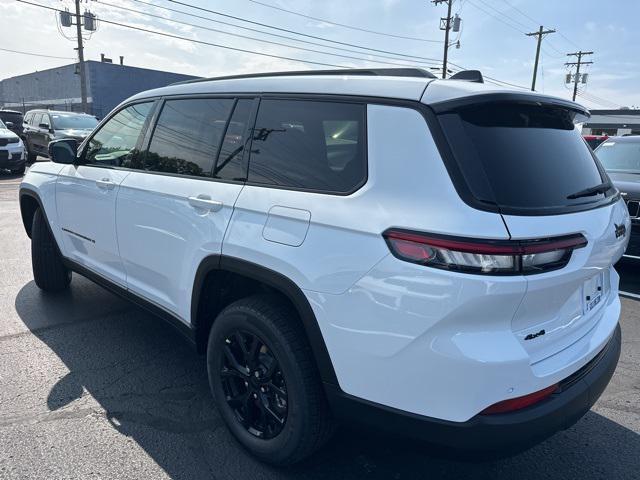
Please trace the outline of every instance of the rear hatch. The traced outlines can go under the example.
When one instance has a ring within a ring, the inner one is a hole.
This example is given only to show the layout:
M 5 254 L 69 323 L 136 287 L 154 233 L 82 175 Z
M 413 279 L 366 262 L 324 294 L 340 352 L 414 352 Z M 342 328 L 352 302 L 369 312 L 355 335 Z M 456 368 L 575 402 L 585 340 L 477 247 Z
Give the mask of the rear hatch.
M 512 329 L 534 364 L 574 344 L 596 325 L 613 295 L 617 295 L 617 276 L 611 266 L 621 257 L 628 240 L 629 221 L 627 212 L 618 192 L 574 125 L 589 114 L 576 104 L 548 97 L 512 94 L 482 94 L 433 105 L 441 129 L 443 154 L 457 189 L 463 199 L 476 208 L 500 212 L 512 240 L 540 240 L 582 235 L 587 245 L 574 250 L 566 264 L 530 270 L 521 278 L 527 283 L 525 295 L 512 320 Z

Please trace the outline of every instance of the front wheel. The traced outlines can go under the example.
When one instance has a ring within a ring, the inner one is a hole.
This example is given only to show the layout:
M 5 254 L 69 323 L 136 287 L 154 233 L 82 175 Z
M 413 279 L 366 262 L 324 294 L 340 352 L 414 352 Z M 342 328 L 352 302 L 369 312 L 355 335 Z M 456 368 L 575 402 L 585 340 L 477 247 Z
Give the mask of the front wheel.
M 295 313 L 277 296 L 257 295 L 236 302 L 227 307 L 215 320 L 209 336 L 207 359 L 209 382 L 218 407 L 227 426 L 241 444 L 263 461 L 278 465 L 292 464 L 312 454 L 331 436 L 333 425 L 318 373 L 306 338 Z
M 71 280 L 71 271 L 65 267 L 62 261 L 62 257 L 58 249 L 45 217 L 40 208 L 37 208 L 34 214 L 31 233 L 32 259 L 32 266 L 35 284 L 41 289 L 45 291 L 59 291 L 67 288 Z

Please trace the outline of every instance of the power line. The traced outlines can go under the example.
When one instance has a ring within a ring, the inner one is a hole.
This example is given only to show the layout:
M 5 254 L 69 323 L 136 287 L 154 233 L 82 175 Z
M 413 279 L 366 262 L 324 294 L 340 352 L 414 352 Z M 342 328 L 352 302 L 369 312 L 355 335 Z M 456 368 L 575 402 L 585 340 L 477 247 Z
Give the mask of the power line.
M 158 5 L 141 0 L 130 0 L 135 2 L 155 8 L 188 16 L 208 21 L 209 22 L 225 25 L 244 30 L 284 39 L 291 41 L 342 51 L 359 54 L 366 54 L 373 57 L 384 58 L 394 60 L 402 60 L 398 57 L 417 59 L 425 61 L 439 62 L 439 60 L 434 58 L 413 56 L 399 53 L 393 53 L 396 57 L 386 55 L 370 53 L 332 45 L 330 45 L 292 37 L 276 33 L 235 24 L 223 21 L 168 7 Z M 359 46 L 357 48 L 363 48 Z
M 12 50 L 13 49 L 0 48 L 0 51 L 3 51 L 11 53 L 27 55 L 47 58 L 58 59 L 71 60 L 75 60 L 75 57 L 69 57 L 55 56 L 24 51 Z
M 508 19 L 515 24 L 516 24 L 526 29 L 530 29 L 531 25 L 529 24 L 525 24 L 521 22 L 515 18 L 500 10 L 483 0 L 476 0 L 486 7 L 492 10 L 498 14 Z
M 163 20 L 169 22 L 193 27 L 232 36 L 289 48 L 327 55 L 368 62 L 407 67 L 412 67 L 416 66 L 403 63 L 391 62 L 347 55 L 325 51 L 313 49 L 262 39 L 255 37 L 229 32 L 192 23 L 173 19 L 154 14 L 109 3 L 104 1 L 100 1 L 101 4 L 114 8 L 123 10 Z
M 529 15 L 507 0 L 502 0 L 505 4 L 525 17 L 532 21 L 536 24 L 540 24 L 540 22 Z M 563 39 L 577 48 L 580 48 L 576 43 L 571 40 L 560 31 L 556 33 L 558 33 Z M 549 43 L 550 47 L 559 53 L 563 53 L 555 48 Z
M 340 68 L 350 68 L 349 66 L 339 65 L 312 61 L 260 52 L 204 41 L 167 33 L 156 31 L 108 20 L 102 18 L 99 20 L 103 23 L 114 25 L 129 29 L 180 40 L 189 41 L 194 43 L 216 47 L 224 49 L 257 55 L 303 63 Z M 63 11 L 55 8 L 23 0 L 16 0 L 18 2 L 57 12 Z
M 400 35 L 381 32 L 332 21 L 308 15 L 297 12 L 273 5 L 256 0 L 247 0 L 253 3 L 258 4 L 273 9 L 295 15 L 301 17 L 317 21 L 350 29 L 383 36 L 416 41 L 434 43 L 441 43 L 441 41 Z
M 222 13 L 217 11 L 193 5 L 177 0 L 167 0 L 170 2 L 182 5 L 197 10 L 206 12 L 240 21 L 265 27 L 305 37 L 336 44 L 354 47 L 369 51 L 395 55 L 410 58 L 429 60 L 435 60 L 429 58 L 403 54 L 391 51 L 372 48 L 346 42 L 339 41 L 317 36 L 303 33 L 263 23 L 254 21 L 231 15 Z
M 609 100 L 602 98 L 590 93 L 582 91 L 583 92 L 578 92 L 578 96 L 582 97 L 592 102 L 606 107 L 606 106 L 619 108 L 623 107 L 621 105 Z
M 482 7 L 481 7 L 470 0 L 467 0 L 467 2 L 479 10 L 499 21 L 509 27 L 519 32 L 519 33 L 526 34 L 526 32 L 510 23 L 500 17 L 497 16 L 490 11 L 486 10 Z

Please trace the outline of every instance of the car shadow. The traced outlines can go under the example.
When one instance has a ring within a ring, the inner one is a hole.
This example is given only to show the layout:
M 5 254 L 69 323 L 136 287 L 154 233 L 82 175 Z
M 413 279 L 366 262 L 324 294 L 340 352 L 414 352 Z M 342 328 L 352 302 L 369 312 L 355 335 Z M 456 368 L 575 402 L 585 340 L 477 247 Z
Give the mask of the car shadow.
M 557 478 L 633 478 L 639 471 L 640 435 L 594 412 L 590 412 L 576 425 L 528 451 L 507 459 L 479 461 L 457 461 L 454 452 L 437 456 L 425 445 L 411 440 L 394 438 L 352 427 L 341 427 L 331 442 L 311 459 L 291 468 L 277 469 L 258 463 L 238 445 L 226 430 L 210 396 L 204 360 L 169 326 L 146 312 L 124 302 L 76 274 L 69 291 L 53 295 L 40 292 L 32 281 L 25 285 L 16 296 L 15 307 L 22 321 L 67 366 L 68 372 L 50 388 L 45 404 L 50 412 L 73 412 L 85 401 L 97 401 L 111 427 L 135 442 L 173 479 L 236 478 L 294 478 L 317 479 L 356 478 L 379 479 L 436 478 L 512 479 Z

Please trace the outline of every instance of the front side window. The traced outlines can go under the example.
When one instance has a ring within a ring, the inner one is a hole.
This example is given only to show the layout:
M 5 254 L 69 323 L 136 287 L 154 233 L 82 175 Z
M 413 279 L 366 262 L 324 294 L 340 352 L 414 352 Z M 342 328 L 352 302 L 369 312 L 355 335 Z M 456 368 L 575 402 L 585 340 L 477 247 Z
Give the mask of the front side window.
M 45 113 L 43 113 L 39 123 L 39 125 L 43 125 L 42 129 L 43 128 L 50 128 L 51 124 L 50 122 L 49 115 Z
M 129 167 L 131 163 L 136 161 L 138 154 L 136 147 L 145 122 L 153 106 L 153 102 L 147 102 L 128 106 L 120 111 L 106 122 L 89 141 L 85 156 L 85 163 L 90 164 Z
M 149 171 L 162 172 L 203 177 L 210 176 L 218 151 L 219 145 L 234 103 L 234 99 L 186 99 L 184 100 L 167 100 L 163 107 L 154 130 L 150 145 L 144 159 L 142 168 Z
M 366 179 L 365 106 L 360 104 L 314 101 L 266 99 L 261 102 L 255 124 L 249 169 L 249 181 L 253 183 L 334 193 L 349 193 L 361 186 Z

